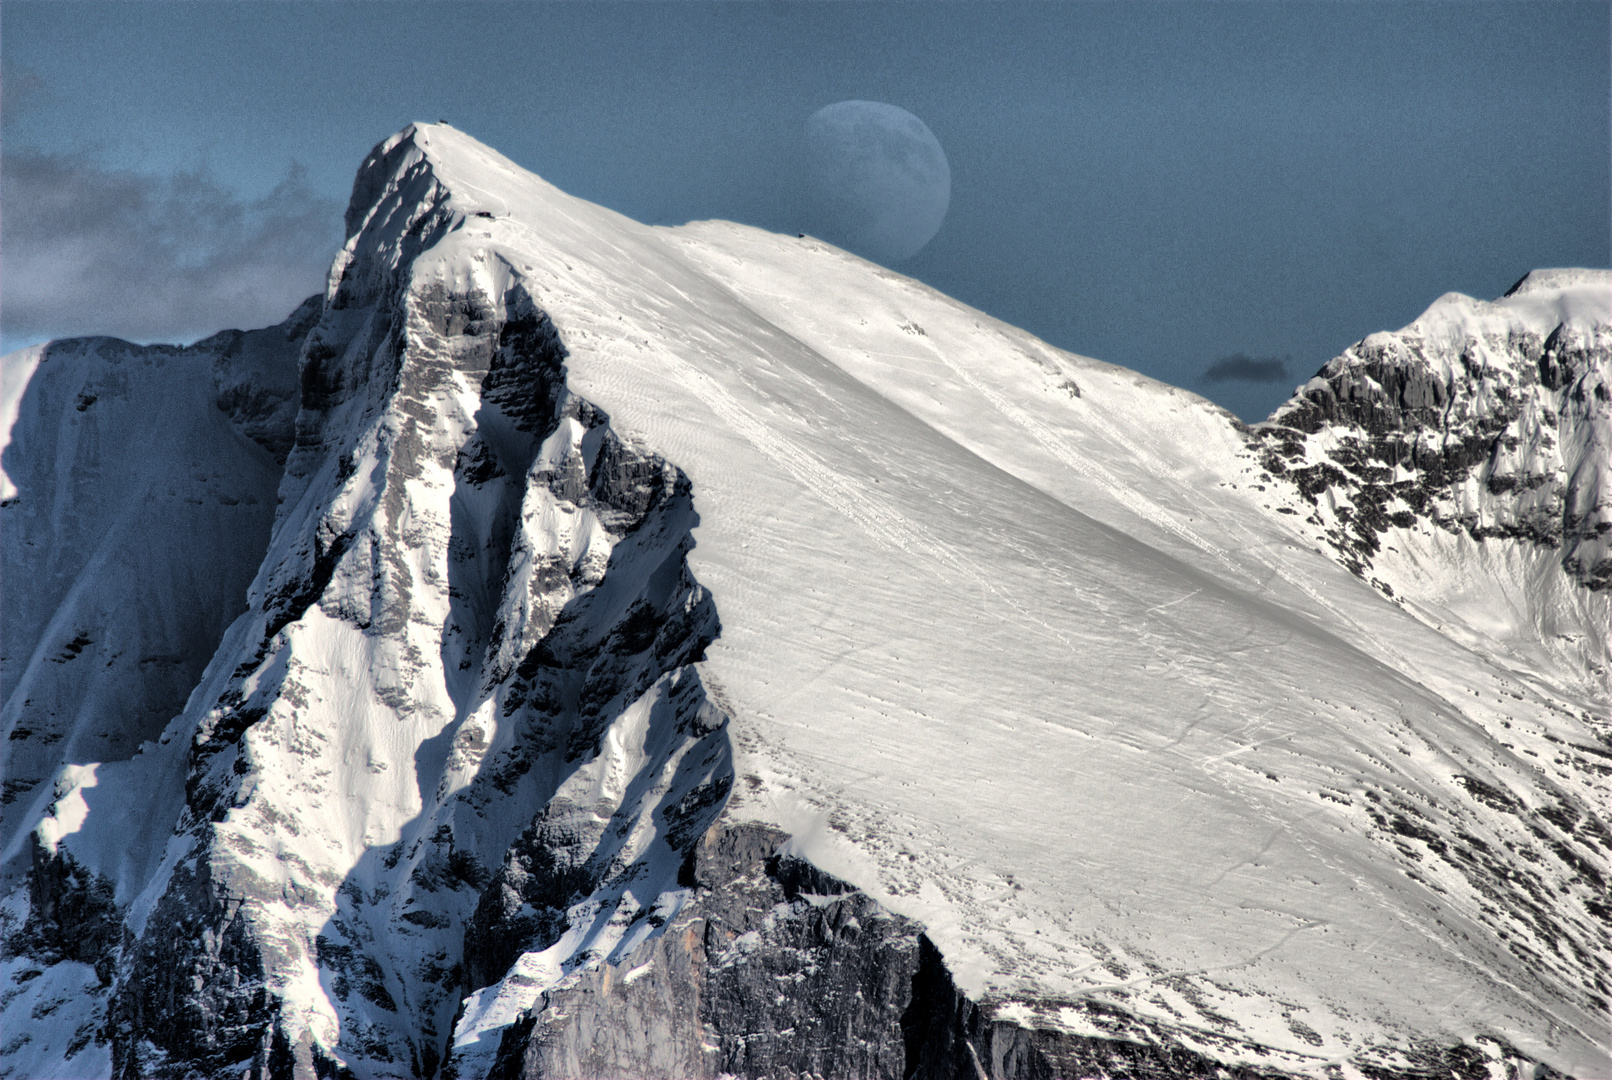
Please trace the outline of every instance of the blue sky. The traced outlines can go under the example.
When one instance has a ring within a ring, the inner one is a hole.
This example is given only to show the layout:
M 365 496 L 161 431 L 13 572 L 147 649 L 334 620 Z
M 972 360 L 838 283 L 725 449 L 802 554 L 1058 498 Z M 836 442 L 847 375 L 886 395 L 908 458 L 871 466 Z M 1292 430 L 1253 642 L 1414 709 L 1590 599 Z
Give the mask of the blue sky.
M 1493 298 L 1535 266 L 1608 265 L 1612 168 L 1608 3 L 604 4 L 63 4 L 8 0 L 3 11 L 4 230 L 0 320 L 7 348 L 46 336 L 106 332 L 141 340 L 187 340 L 226 326 L 276 321 L 323 280 L 354 170 L 371 145 L 413 119 L 447 120 L 571 192 L 656 224 L 719 216 L 792 233 L 801 222 L 788 185 L 806 116 L 850 97 L 889 102 L 919 115 L 942 143 L 953 171 L 950 213 L 935 240 L 896 268 L 1059 345 L 1197 390 L 1251 419 L 1262 416 L 1323 362 L 1370 331 L 1401 326 L 1446 290 Z

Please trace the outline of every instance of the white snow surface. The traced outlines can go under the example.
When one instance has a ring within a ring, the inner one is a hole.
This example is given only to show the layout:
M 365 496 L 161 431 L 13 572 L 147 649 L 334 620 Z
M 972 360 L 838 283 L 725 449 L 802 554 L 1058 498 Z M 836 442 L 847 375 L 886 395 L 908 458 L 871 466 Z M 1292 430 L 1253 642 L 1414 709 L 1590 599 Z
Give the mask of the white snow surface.
M 1495 1037 L 1578 1077 L 1608 1075 L 1607 943 L 1582 901 L 1604 897 L 1547 843 L 1562 839 L 1473 796 L 1474 779 L 1529 812 L 1564 805 L 1605 821 L 1608 595 L 1564 586 L 1550 558 L 1432 530 L 1394 572 L 1395 603 L 1340 566 L 1272 504 L 1242 430 L 1229 414 L 1191 393 L 1050 346 L 906 278 L 826 245 L 720 221 L 651 228 L 565 194 L 448 125 L 413 125 L 376 151 L 396 164 L 370 205 L 413 218 L 361 222 L 334 266 L 321 328 L 361 340 L 380 309 L 330 307 L 341 290 L 373 301 L 401 271 L 410 291 L 504 297 L 518 285 L 551 317 L 567 350 L 568 389 L 689 477 L 697 520 L 689 568 L 716 604 L 722 632 L 695 668 L 733 746 L 727 815 L 785 828 L 796 852 L 925 925 L 961 987 L 1008 1019 L 1084 1032 L 1088 999 L 1132 1011 L 1212 1056 L 1320 1075 L 1367 1060 L 1392 1066 L 1412 1043 Z M 458 907 L 398 931 L 403 880 L 378 858 L 447 823 L 492 866 L 533 812 L 528 803 L 472 821 L 463 796 L 502 743 L 490 673 L 477 692 L 445 668 L 453 451 L 477 431 L 477 389 L 460 380 L 409 414 L 360 396 L 323 419 L 329 454 L 294 452 L 251 610 L 230 630 L 183 716 L 133 760 L 101 765 L 81 751 L 34 812 L 39 835 L 110 878 L 140 924 L 191 847 L 174 832 L 188 751 L 235 668 L 261 641 L 263 599 L 311 558 L 311 536 L 327 517 L 402 539 L 385 555 L 415 590 L 406 626 L 358 629 L 352 608 L 371 588 L 341 565 L 325 598 L 283 629 L 244 694 L 266 693 L 267 719 L 248 731 L 253 786 L 218 829 L 214 861 L 283 898 L 252 916 L 272 946 L 271 983 L 316 1042 L 364 1077 L 408 1074 L 361 1049 L 423 1021 L 469 1063 L 496 1047 L 498 1030 L 577 962 L 608 962 L 637 943 L 643 910 L 676 910 L 675 868 L 646 810 L 618 858 L 639 868 L 635 896 L 593 896 L 568 938 L 466 1001 L 434 998 L 420 971 L 451 959 L 468 912 Z M 678 675 L 621 706 L 605 757 L 566 780 L 611 815 L 689 790 L 719 757 L 712 744 L 656 745 L 650 711 L 675 707 Z M 1494 326 L 1607 322 L 1605 274 L 1550 271 L 1493 305 L 1447 295 L 1414 325 L 1456 335 Z M 314 937 L 364 923 L 405 1020 L 339 1003 L 315 962 Z M 586 592 L 615 535 L 527 494 L 520 551 L 562 553 Z M 1545 931 L 1508 880 L 1462 870 L 1430 847 L 1475 838 L 1549 896 Z M 476 670 L 495 674 L 553 624 L 512 590 L 501 599 L 513 643 Z M 530 460 L 533 478 L 594 452 L 565 424 Z M 415 424 L 425 447 L 415 474 L 402 478 L 385 446 Z M 417 255 L 403 242 L 410 222 L 448 222 Z M 8 1075 L 48 1075 L 33 1047 L 6 1059 Z M 120 864 L 119 836 L 149 837 L 143 857 Z M 32 995 L 86 978 L 61 968 Z M 91 991 L 64 1031 L 104 1007 Z M 1605 848 L 1581 844 L 1581 857 L 1608 873 Z M 16 356 L 6 358 L 7 435 L 11 416 Z

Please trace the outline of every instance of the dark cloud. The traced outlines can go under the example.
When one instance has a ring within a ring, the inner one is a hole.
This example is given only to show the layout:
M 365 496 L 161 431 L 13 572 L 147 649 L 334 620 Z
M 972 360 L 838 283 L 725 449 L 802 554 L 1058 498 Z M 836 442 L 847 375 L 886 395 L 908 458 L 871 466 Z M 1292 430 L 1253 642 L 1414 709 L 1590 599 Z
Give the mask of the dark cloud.
M 1218 383 L 1234 381 L 1269 383 L 1279 383 L 1289 380 L 1288 362 L 1291 358 L 1284 359 L 1251 357 L 1242 353 L 1235 353 L 1215 361 L 1206 368 L 1201 377 L 1203 383 Z
M 340 206 L 313 194 L 297 167 L 266 197 L 250 202 L 198 172 L 159 177 L 106 169 L 83 157 L 8 150 L 0 164 L 0 197 L 5 209 L 0 236 L 0 316 L 8 343 L 58 336 L 104 334 L 142 341 L 186 341 L 224 329 L 262 326 L 281 321 L 303 298 L 322 289 L 326 271 L 340 241 Z
M 40 104 L 45 96 L 45 81 L 34 71 L 6 64 L 0 74 L 0 118 L 7 124 Z

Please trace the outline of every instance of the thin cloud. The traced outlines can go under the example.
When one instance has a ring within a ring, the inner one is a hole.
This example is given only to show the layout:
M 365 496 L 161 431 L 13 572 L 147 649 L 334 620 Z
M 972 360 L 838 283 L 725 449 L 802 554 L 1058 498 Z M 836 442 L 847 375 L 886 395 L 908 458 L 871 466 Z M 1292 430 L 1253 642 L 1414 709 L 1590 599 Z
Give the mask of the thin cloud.
M 1238 381 L 1268 383 L 1279 383 L 1289 380 L 1288 362 L 1291 358 L 1284 359 L 1252 357 L 1242 353 L 1235 353 L 1215 361 L 1206 368 L 1201 377 L 1201 382 L 1212 383 Z
M 250 328 L 279 322 L 305 297 L 320 290 L 341 236 L 339 203 L 315 196 L 297 167 L 265 198 L 248 202 L 200 172 L 158 177 L 103 168 L 84 157 L 17 150 L 0 159 L 0 199 L 4 206 L 0 252 L 0 316 L 8 342 L 99 333 L 139 341 L 188 341 L 227 328 Z

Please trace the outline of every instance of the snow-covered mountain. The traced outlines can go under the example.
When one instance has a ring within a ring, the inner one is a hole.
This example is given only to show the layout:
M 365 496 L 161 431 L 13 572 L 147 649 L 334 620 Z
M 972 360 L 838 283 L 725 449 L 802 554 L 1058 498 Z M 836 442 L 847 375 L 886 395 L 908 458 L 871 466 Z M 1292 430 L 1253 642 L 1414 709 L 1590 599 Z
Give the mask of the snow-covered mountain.
M 1608 1074 L 1612 562 L 1612 274 L 1538 270 L 1495 303 L 1447 295 L 1405 331 L 1367 337 L 1252 429 L 1197 396 L 1049 346 L 907 279 L 823 244 L 717 221 L 653 229 L 564 194 L 449 126 L 414 125 L 378 146 L 360 170 L 328 288 L 281 326 L 169 349 L 82 338 L 5 358 L 4 547 L 4 1076 L 565 1077 L 1535 1076 Z

